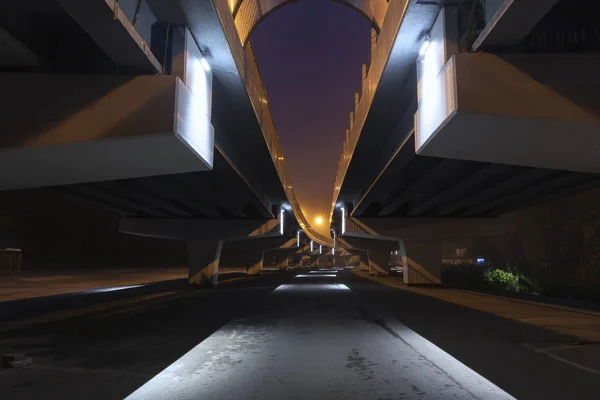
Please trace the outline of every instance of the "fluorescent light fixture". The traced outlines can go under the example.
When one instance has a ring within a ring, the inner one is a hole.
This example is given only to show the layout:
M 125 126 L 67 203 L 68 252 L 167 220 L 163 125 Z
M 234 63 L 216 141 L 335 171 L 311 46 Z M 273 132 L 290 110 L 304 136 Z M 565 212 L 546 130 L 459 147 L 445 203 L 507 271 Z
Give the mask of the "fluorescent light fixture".
M 311 254 L 314 250 L 314 241 L 311 240 L 310 244 L 310 248 Z
M 431 43 L 431 39 L 430 35 L 426 35 L 419 51 L 419 57 L 424 57 L 427 52 L 429 48 Z
M 147 286 L 139 284 L 141 285 L 136 285 L 126 286 L 116 287 L 102 288 L 86 290 L 80 293 L 92 294 L 95 293 L 101 293 L 108 292 L 117 291 L 135 288 L 145 286 Z
M 330 277 L 334 278 L 338 276 L 335 274 L 321 274 L 317 275 L 303 274 L 298 274 L 300 275 L 296 275 L 295 278 L 313 278 Z
M 280 207 L 280 234 L 283 235 L 284 233 L 284 208 L 282 207 Z
M 273 292 L 292 291 L 304 291 L 308 292 L 315 291 L 320 291 L 341 290 L 350 291 L 350 288 L 343 284 L 334 284 L 312 283 L 304 283 L 302 284 L 283 284 L 277 287 Z
M 297 247 L 300 247 L 300 231 L 298 231 L 297 234 Z
M 323 246 L 321 244 L 319 247 L 319 254 L 322 254 L 323 250 Z
M 323 271 L 317 270 L 319 271 L 310 271 L 309 274 L 319 274 L 323 275 L 324 274 L 336 273 L 338 272 L 337 270 L 333 271 Z
M 341 230 L 342 236 L 345 233 L 346 229 L 346 220 L 345 211 L 345 207 L 341 207 L 342 217 L 342 232 Z
M 210 72 L 211 70 L 210 66 L 206 58 L 204 57 L 203 56 L 200 60 L 202 66 L 206 72 Z

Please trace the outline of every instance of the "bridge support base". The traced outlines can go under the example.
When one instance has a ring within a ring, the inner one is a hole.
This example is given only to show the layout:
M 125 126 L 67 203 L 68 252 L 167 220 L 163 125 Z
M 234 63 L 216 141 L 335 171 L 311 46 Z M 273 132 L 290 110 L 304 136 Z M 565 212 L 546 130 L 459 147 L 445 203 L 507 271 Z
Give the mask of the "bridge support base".
M 358 256 L 360 259 L 360 267 L 361 271 L 369 271 L 369 255 L 367 250 L 359 249 L 344 249 L 352 256 Z
M 190 286 L 213 286 L 218 284 L 218 278 L 219 266 L 223 245 L 223 240 L 218 240 L 213 243 L 206 241 L 196 241 L 190 240 L 186 242 L 187 246 L 189 271 L 189 282 Z
M 347 237 L 345 236 L 343 240 L 351 245 L 355 249 L 365 249 L 368 255 L 369 275 L 389 275 L 390 271 L 390 267 L 389 265 L 391 252 L 396 251 L 400 249 L 400 244 L 398 239 L 388 238 L 384 238 L 376 236 L 365 235 L 364 237 Z
M 400 254 L 402 254 L 404 283 L 410 285 L 437 284 L 441 284 L 441 267 L 442 243 L 438 241 L 434 242 L 414 242 L 402 240 L 400 243 Z
M 263 250 L 263 266 L 266 265 L 277 270 L 284 270 L 288 268 L 289 262 L 289 258 L 291 255 L 295 254 L 300 250 L 296 247 L 281 247 L 279 248 L 275 248 L 267 249 Z
M 279 233 L 279 220 L 204 220 L 182 219 L 132 218 L 127 218 L 120 221 L 119 231 L 123 233 L 168 239 L 186 241 L 189 263 L 189 282 L 190 286 L 203 285 L 217 285 L 220 266 L 224 255 L 223 247 L 226 242 L 244 241 L 254 239 L 259 250 L 254 251 L 255 256 L 250 273 L 257 273 L 262 272 L 262 250 L 259 239 L 265 239 L 274 240 L 278 243 L 289 239 L 282 237 Z

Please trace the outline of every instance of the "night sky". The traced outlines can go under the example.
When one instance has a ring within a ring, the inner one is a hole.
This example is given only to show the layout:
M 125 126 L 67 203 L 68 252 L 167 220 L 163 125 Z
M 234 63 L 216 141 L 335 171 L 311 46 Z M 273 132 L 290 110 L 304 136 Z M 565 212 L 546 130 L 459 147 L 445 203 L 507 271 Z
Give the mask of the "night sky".
M 356 11 L 333 1 L 321 0 L 301 0 L 280 8 L 268 16 L 255 30 L 251 38 L 269 100 L 271 110 L 295 191 L 302 208 L 311 224 L 318 213 L 328 217 L 332 198 L 334 182 L 346 129 L 349 125 L 349 114 L 354 108 L 354 93 L 361 89 L 361 65 L 368 61 L 371 25 Z

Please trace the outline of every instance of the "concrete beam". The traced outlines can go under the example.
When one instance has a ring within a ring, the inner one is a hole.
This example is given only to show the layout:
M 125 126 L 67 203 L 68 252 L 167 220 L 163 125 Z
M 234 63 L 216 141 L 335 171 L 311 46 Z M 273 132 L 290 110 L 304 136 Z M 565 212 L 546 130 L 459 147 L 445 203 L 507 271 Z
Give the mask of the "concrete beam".
M 152 53 L 147 43 L 140 35 L 120 6 L 118 0 L 89 0 L 85 1 L 75 0 L 56 0 L 108 56 L 119 66 L 152 73 L 162 72 L 162 67 L 160 63 Z M 152 14 L 147 17 L 156 20 Z
M 31 50 L 17 39 L 0 27 L 0 66 L 13 67 L 22 67 L 31 68 L 43 66 L 43 61 Z
M 457 167 L 461 166 L 461 161 L 449 159 L 443 159 L 436 166 L 423 177 L 404 190 L 401 194 L 393 199 L 379 212 L 378 216 L 387 216 L 391 214 L 401 206 L 412 198 L 415 194 L 420 193 L 428 186 L 432 185 L 437 186 L 438 182 L 442 181 L 451 175 Z
M 182 219 L 134 218 L 129 218 L 120 220 L 119 232 L 143 236 L 154 237 L 175 240 L 183 240 L 187 244 L 189 263 L 189 285 L 217 285 L 219 270 L 224 242 L 229 241 L 259 239 L 289 240 L 279 235 L 278 220 L 204 220 Z M 254 266 L 252 272 L 257 269 L 262 270 L 262 253 L 259 252 L 260 266 Z
M 552 171 L 541 169 L 532 169 L 525 173 L 512 178 L 494 186 L 488 188 L 472 196 L 466 197 L 440 210 L 439 215 L 441 216 L 453 214 L 462 209 L 469 209 L 470 207 L 477 206 L 486 202 L 489 201 L 495 200 L 504 193 L 516 191 L 544 178 L 551 176 Z
M 193 93 L 179 78 L 172 76 L 139 76 L 134 78 L 119 76 L 80 76 L 28 74 L 0 74 L 0 100 L 3 110 L 3 117 L 0 121 L 0 150 L 0 189 L 17 189 L 122 179 L 208 170 L 213 164 L 213 131 L 209 115 L 202 112 L 201 97 Z
M 405 240 L 418 242 L 431 241 L 442 241 L 473 237 L 494 235 L 505 232 L 512 223 L 512 219 L 508 217 L 499 217 L 497 218 L 351 218 L 350 222 L 364 227 L 368 227 L 369 231 L 364 230 L 362 235 L 378 235 L 389 238 L 401 238 Z M 361 233 L 352 233 L 358 237 Z
M 472 47 L 474 51 L 488 51 L 499 48 L 517 45 L 526 37 L 537 24 L 556 4 L 560 0 L 504 0 L 490 20 L 475 42 Z
M 149 218 L 126 218 L 119 221 L 119 232 L 142 236 L 154 237 L 175 240 L 204 240 L 217 237 L 221 240 L 243 238 L 250 236 L 280 236 L 278 228 L 280 221 L 276 219 L 270 220 L 234 220 L 212 219 L 171 219 Z
M 274 235 L 266 235 L 250 236 L 243 238 L 225 240 L 222 255 L 220 267 L 225 268 L 237 268 L 244 266 L 248 275 L 257 275 L 263 272 L 264 256 L 265 249 L 284 247 L 296 245 L 294 239 L 279 235 Z
M 600 85 L 596 72 L 600 66 L 600 57 L 595 54 L 507 55 L 502 57 L 484 53 L 462 53 L 455 56 L 438 71 L 434 67 L 422 76 L 419 109 L 416 118 L 416 150 L 419 155 L 578 172 L 599 173 L 598 150 L 600 146 L 600 102 L 597 95 Z
M 487 180 L 494 176 L 507 171 L 511 167 L 507 165 L 495 164 L 491 164 L 477 171 L 460 182 L 460 183 L 440 192 L 436 195 L 423 202 L 409 211 L 407 215 L 409 217 L 415 217 L 417 216 L 438 204 L 446 204 L 460 196 L 464 196 L 468 191 L 468 189 Z
M 261 21 L 272 12 L 290 3 L 294 0 L 245 0 L 230 10 L 234 16 L 236 26 L 241 42 L 245 45 L 255 27 L 259 25 Z M 338 2 L 354 9 L 364 16 L 366 20 L 371 23 L 378 33 L 383 24 L 388 6 L 388 0 L 338 0 Z

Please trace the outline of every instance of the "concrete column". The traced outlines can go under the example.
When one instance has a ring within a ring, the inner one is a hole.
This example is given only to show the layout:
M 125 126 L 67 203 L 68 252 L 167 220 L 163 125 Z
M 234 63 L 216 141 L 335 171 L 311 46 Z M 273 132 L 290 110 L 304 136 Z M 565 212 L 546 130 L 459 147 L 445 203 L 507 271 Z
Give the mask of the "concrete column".
M 294 247 L 285 248 L 287 247 L 283 247 L 279 248 L 263 249 L 263 264 L 271 265 L 273 260 L 275 261 L 277 270 L 283 270 L 287 268 L 289 261 L 289 257 L 297 252 L 299 250 Z
M 226 240 L 222 251 L 221 264 L 222 268 L 245 266 L 247 275 L 257 275 L 263 272 L 263 264 L 264 254 L 266 249 L 281 248 L 291 247 L 295 243 L 295 239 L 291 239 L 283 236 L 251 236 L 249 237 Z M 296 247 L 293 251 L 297 251 Z
M 363 249 L 367 251 L 369 260 L 369 275 L 388 275 L 390 271 L 390 267 L 389 265 L 391 252 L 401 249 L 400 248 L 399 240 L 392 238 L 380 238 L 376 236 L 364 237 L 351 237 L 345 236 L 343 240 L 351 245 L 352 249 L 346 249 L 351 252 L 355 249 Z
M 402 240 L 400 243 L 400 253 L 402 257 L 403 265 L 403 271 L 404 283 L 409 284 L 441 284 L 441 265 L 442 245 L 442 241 L 422 242 L 415 242 Z
M 223 240 L 214 241 L 202 240 L 189 240 L 186 242 L 189 262 L 189 284 L 193 286 L 204 285 L 218 285 L 218 280 L 219 265 L 223 244 Z
M 318 259 L 319 255 L 317 254 L 311 254 L 310 257 L 310 266 L 311 268 L 315 268 L 317 267 Z
M 295 241 L 272 232 L 279 232 L 279 220 L 205 220 L 183 219 L 133 218 L 127 218 L 120 221 L 120 232 L 130 234 L 176 240 L 186 241 L 190 266 L 189 278 L 190 285 L 200 285 L 204 284 L 217 285 L 219 269 L 222 263 L 223 247 L 225 243 L 240 242 L 247 243 L 254 242 L 252 247 L 248 245 L 246 247 L 253 250 L 247 253 L 248 259 L 254 260 L 249 272 L 262 271 L 262 249 L 274 243 L 280 245 L 286 242 L 295 244 Z M 269 240 L 261 247 L 261 240 Z
M 368 271 L 369 269 L 369 256 L 367 250 L 361 249 L 345 249 L 353 256 L 358 256 L 360 259 L 360 267 L 362 271 Z

